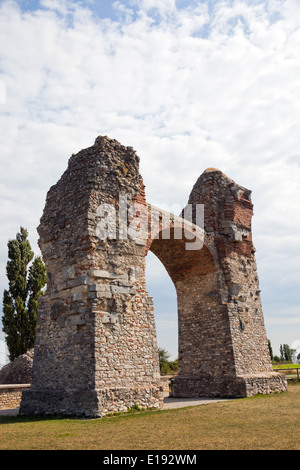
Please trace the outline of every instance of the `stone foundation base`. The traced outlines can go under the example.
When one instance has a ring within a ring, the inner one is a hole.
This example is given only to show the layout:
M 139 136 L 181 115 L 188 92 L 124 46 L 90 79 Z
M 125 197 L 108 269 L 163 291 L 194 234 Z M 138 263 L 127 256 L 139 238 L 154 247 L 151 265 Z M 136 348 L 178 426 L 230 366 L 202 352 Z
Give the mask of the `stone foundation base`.
M 144 408 L 150 407 L 159 409 L 162 405 L 163 401 L 163 395 L 159 386 L 151 388 L 124 388 L 112 389 L 90 390 L 41 390 L 28 389 L 23 392 L 22 397 L 19 415 L 36 415 L 41 416 L 46 415 L 51 416 L 60 415 L 89 418 L 100 418 L 109 413 L 121 411 L 125 411 L 137 404 Z
M 266 394 L 279 393 L 287 391 L 287 380 L 286 375 L 274 372 L 269 373 L 264 373 L 252 375 L 251 374 L 240 377 L 238 375 L 238 379 L 244 383 L 246 397 L 254 396 L 258 394 Z
M 171 391 L 170 396 L 180 398 L 207 397 L 240 398 L 248 397 L 260 394 L 267 394 L 279 392 L 283 392 L 287 390 L 287 381 L 285 375 L 271 372 L 269 373 L 263 373 L 232 377 L 215 377 L 203 376 L 198 378 L 180 377 L 176 377 L 171 380 Z
M 98 411 L 97 395 L 95 391 L 91 390 L 77 390 L 79 391 L 67 390 L 30 389 L 23 392 L 20 408 L 19 415 L 36 415 L 40 416 L 47 415 L 64 415 L 82 417 L 92 417 L 97 415 Z

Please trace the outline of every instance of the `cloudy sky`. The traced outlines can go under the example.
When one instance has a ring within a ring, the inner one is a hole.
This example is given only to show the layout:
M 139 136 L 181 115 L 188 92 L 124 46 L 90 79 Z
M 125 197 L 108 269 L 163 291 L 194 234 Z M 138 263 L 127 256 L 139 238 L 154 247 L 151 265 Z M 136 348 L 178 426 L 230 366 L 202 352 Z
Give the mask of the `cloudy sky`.
M 178 212 L 186 203 L 193 184 L 207 167 L 217 167 L 238 183 L 252 190 L 255 213 L 253 228 L 267 334 L 276 353 L 281 343 L 300 344 L 300 305 L 299 301 L 300 259 L 300 0 L 95 0 L 86 1 L 66 0 L 0 0 L 0 224 L 0 296 L 6 286 L 7 241 L 15 236 L 21 225 L 28 229 L 33 250 L 38 254 L 36 229 L 43 210 L 47 191 L 61 176 L 71 155 L 93 144 L 97 135 L 107 135 L 135 148 L 141 159 L 141 169 L 149 202 Z M 155 302 L 159 344 L 177 357 L 177 326 L 175 290 L 159 262 L 151 255 L 147 263 L 148 289 Z

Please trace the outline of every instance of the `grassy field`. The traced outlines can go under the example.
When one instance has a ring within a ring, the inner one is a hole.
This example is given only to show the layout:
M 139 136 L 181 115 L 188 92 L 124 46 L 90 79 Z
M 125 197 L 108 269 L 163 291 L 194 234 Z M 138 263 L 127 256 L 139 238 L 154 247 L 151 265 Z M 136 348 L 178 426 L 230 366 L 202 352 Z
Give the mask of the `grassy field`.
M 0 449 L 73 450 L 79 449 L 126 450 L 235 450 L 265 450 L 300 450 L 300 384 L 290 384 L 286 393 L 235 400 L 174 410 L 158 411 L 146 411 L 136 414 L 90 420 L 62 419 L 44 419 L 0 416 Z
M 300 370 L 300 364 L 291 364 L 287 363 L 289 364 L 284 364 L 274 365 L 273 363 L 273 369 L 292 369 L 299 368 Z
M 282 364 L 274 365 L 273 363 L 273 369 L 276 370 L 282 370 L 282 374 L 283 373 L 288 376 L 292 375 L 299 376 L 300 369 L 300 365 L 298 364 L 291 364 L 287 363 L 289 364 Z M 298 369 L 298 371 L 296 370 L 294 369 Z

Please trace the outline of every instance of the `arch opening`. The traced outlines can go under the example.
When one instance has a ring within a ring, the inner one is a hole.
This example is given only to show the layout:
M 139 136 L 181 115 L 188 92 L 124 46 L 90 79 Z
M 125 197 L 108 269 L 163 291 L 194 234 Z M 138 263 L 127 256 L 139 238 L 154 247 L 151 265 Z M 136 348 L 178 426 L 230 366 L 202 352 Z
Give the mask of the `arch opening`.
M 217 265 L 213 255 L 207 246 L 203 245 L 200 250 L 192 251 L 186 250 L 185 239 L 178 240 L 173 237 L 174 233 L 171 229 L 171 236 L 169 240 L 159 236 L 153 240 L 150 246 L 150 250 L 161 262 L 173 283 L 176 291 L 178 331 L 178 360 L 179 364 L 178 377 L 181 378 L 207 381 L 214 376 L 222 375 L 224 361 L 226 361 L 226 350 L 220 361 L 220 348 L 224 349 L 224 342 L 227 336 L 227 322 L 226 311 L 220 300 L 218 272 Z M 229 353 L 227 360 L 232 363 L 232 358 Z
M 155 320 L 156 328 L 156 332 L 158 347 L 166 350 L 170 355 L 169 361 L 174 361 L 178 359 L 178 331 L 177 308 L 177 296 L 175 286 L 164 266 L 154 253 L 148 252 L 146 259 L 146 268 L 145 275 L 146 279 L 147 291 L 153 299 Z

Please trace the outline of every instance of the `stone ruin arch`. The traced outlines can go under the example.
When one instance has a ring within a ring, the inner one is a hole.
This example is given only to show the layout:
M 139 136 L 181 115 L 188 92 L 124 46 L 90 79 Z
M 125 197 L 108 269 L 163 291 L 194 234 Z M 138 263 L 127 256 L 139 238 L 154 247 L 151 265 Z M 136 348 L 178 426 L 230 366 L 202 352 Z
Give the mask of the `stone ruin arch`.
M 153 302 L 146 289 L 145 274 L 145 257 L 150 249 L 165 266 L 176 288 L 178 303 L 179 353 L 179 373 L 172 383 L 172 397 L 241 397 L 286 390 L 286 380 L 282 375 L 272 372 L 263 317 L 251 229 L 253 210 L 250 191 L 236 184 L 219 170 L 207 169 L 193 187 L 188 203 L 191 207 L 204 206 L 204 230 L 197 225 L 194 211 L 192 221 L 170 215 L 169 226 L 160 219 L 156 229 L 143 238 L 134 234 L 140 233 L 141 226 L 148 226 L 153 207 L 146 202 L 145 190 L 139 170 L 139 159 L 134 150 L 106 137 L 99 136 L 92 147 L 70 157 L 68 168 L 57 184 L 49 190 L 39 229 L 39 242 L 48 274 L 47 292 L 40 300 L 33 367 L 33 379 L 30 389 L 23 392 L 20 414 L 62 414 L 75 416 L 100 417 L 112 411 L 126 410 L 137 402 L 142 406 L 161 407 L 163 397 L 160 380 Z M 136 213 L 128 211 L 129 200 L 139 209 Z M 195 249 L 186 249 L 194 234 Z M 108 231 L 103 238 L 103 217 Z M 178 238 L 178 230 L 184 228 L 184 237 Z M 163 233 L 169 230 L 168 238 Z

